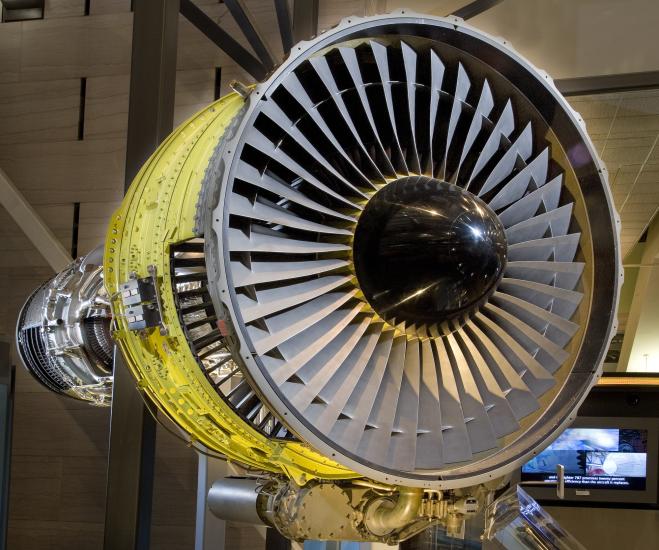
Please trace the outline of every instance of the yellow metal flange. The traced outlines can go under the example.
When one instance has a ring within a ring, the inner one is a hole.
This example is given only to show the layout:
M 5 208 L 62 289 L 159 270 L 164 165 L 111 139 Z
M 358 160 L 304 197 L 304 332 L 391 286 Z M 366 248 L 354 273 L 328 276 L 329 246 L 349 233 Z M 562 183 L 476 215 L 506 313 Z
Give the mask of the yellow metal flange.
M 142 167 L 132 184 L 121 206 L 113 216 L 106 239 L 104 265 L 105 284 L 113 303 L 115 329 L 114 336 L 139 387 L 162 411 L 190 434 L 191 440 L 251 467 L 286 474 L 301 484 L 312 478 L 337 479 L 357 477 L 356 474 L 301 443 L 270 439 L 246 423 L 218 394 L 206 378 L 190 349 L 178 317 L 170 273 L 170 247 L 197 236 L 194 231 L 197 203 L 205 170 L 214 151 L 230 123 L 243 106 L 246 99 L 233 92 L 207 107 L 177 128 L 163 143 Z M 149 266 L 155 267 L 161 300 L 162 319 L 168 331 L 152 329 L 140 332 L 129 330 L 120 299 L 120 285 L 132 276 L 145 277 L 149 276 Z

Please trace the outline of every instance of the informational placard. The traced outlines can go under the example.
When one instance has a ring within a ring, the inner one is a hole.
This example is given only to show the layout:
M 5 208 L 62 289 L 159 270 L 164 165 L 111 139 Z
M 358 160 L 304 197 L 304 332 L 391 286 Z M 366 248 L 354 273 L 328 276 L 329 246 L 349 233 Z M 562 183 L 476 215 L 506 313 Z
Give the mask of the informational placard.
M 565 486 L 584 491 L 594 489 L 645 490 L 647 474 L 647 454 L 648 430 L 636 429 L 606 428 L 572 428 L 567 430 L 546 449 L 523 466 L 521 481 L 556 483 L 556 466 L 561 463 L 565 468 Z

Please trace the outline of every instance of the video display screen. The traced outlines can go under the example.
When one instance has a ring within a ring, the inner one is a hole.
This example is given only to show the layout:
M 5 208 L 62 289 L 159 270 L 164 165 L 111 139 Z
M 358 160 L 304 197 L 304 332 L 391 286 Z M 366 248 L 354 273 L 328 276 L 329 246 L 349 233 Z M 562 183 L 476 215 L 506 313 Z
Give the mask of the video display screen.
M 580 489 L 601 489 L 646 490 L 646 470 L 648 430 L 629 429 L 571 428 L 566 430 L 546 449 L 522 467 L 521 481 L 556 482 L 556 466 L 561 463 L 565 468 L 565 486 Z

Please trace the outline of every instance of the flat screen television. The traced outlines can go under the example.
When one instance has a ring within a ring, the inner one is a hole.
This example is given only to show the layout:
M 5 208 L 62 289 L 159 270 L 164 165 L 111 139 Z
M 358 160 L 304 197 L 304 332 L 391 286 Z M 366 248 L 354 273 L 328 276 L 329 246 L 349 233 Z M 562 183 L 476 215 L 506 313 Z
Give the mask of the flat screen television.
M 579 417 L 570 428 L 566 429 L 552 444 L 523 465 L 520 474 L 520 481 L 529 486 L 524 488 L 535 498 L 541 500 L 558 500 L 555 487 L 557 463 L 565 467 L 565 500 L 608 503 L 657 504 L 657 471 L 659 464 L 659 423 L 658 419 L 629 418 Z

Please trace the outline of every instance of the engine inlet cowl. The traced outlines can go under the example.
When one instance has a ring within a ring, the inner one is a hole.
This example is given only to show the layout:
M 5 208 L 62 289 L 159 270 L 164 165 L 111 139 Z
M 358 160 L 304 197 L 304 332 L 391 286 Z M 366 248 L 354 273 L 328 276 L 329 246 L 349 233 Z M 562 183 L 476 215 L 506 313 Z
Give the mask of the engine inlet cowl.
M 405 12 L 369 18 L 351 18 L 313 40 L 300 44 L 266 82 L 256 85 L 228 135 L 221 141 L 206 173 L 202 205 L 208 290 L 218 316 L 232 332 L 226 344 L 251 391 L 294 435 L 328 457 L 362 475 L 388 483 L 446 488 L 474 485 L 506 473 L 561 431 L 598 377 L 603 354 L 612 334 L 620 279 L 617 226 L 604 170 L 577 116 L 547 77 L 502 43 L 457 20 L 419 16 Z

